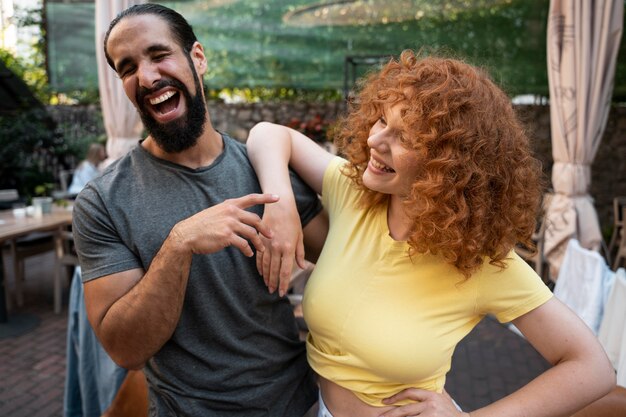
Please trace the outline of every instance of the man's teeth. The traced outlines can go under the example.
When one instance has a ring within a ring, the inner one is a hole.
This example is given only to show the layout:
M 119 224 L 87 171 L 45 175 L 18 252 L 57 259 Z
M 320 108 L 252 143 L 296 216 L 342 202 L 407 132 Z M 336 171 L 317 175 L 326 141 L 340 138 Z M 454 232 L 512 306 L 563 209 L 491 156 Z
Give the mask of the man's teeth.
M 176 94 L 176 92 L 170 90 L 159 96 L 155 98 L 153 98 L 149 100 L 150 104 L 155 105 L 156 105 L 165 101 L 170 98 L 174 95 Z
M 394 170 L 381 163 L 380 163 L 374 159 L 371 159 L 371 164 L 376 168 L 383 171 L 388 172 L 395 172 Z

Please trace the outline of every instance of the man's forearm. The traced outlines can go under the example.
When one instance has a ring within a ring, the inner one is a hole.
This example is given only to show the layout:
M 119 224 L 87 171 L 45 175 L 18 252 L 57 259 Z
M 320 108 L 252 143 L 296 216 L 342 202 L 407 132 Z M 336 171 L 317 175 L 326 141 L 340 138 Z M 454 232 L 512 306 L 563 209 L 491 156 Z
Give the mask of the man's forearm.
M 125 295 L 120 298 L 108 309 L 99 326 L 99 335 L 112 358 L 121 366 L 128 369 L 138 369 L 163 346 L 173 333 L 179 320 L 185 295 L 192 255 L 191 251 L 183 250 L 175 235 L 171 234 L 165 241 L 145 274 Z

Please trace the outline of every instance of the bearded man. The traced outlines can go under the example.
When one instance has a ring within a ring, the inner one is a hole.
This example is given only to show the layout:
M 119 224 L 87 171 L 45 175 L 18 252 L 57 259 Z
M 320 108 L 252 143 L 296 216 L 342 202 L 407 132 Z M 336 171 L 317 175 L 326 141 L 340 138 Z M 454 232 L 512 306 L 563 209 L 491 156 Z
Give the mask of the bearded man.
M 260 193 L 259 185 L 242 144 L 213 128 L 205 100 L 201 76 L 208 70 L 204 51 L 186 20 L 175 11 L 154 3 L 129 7 L 112 21 L 104 41 L 105 56 L 122 81 L 125 93 L 137 109 L 149 135 L 80 193 L 74 207 L 74 231 L 84 284 L 85 299 L 89 320 L 102 344 L 116 363 L 128 369 L 144 369 L 148 383 L 151 416 L 301 416 L 315 403 L 317 390 L 289 302 L 273 282 L 269 292 L 255 265 L 254 252 L 264 250 L 265 239 L 281 240 L 282 230 L 269 230 L 261 220 L 264 205 L 277 201 L 278 196 Z M 324 238 L 312 233 L 323 229 L 325 220 L 316 194 L 294 177 L 298 205 L 306 240 Z M 280 271 L 287 271 L 292 263 L 285 262 Z

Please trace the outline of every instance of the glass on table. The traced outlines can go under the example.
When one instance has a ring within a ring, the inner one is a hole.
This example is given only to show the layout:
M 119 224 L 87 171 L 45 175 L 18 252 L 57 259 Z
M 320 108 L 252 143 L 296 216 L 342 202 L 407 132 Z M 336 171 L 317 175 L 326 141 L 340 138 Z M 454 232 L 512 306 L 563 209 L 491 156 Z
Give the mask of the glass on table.
M 19 203 L 15 203 L 12 205 L 12 209 L 13 215 L 15 218 L 24 218 L 26 215 L 27 209 L 26 211 L 26 206 L 24 203 L 20 202 Z

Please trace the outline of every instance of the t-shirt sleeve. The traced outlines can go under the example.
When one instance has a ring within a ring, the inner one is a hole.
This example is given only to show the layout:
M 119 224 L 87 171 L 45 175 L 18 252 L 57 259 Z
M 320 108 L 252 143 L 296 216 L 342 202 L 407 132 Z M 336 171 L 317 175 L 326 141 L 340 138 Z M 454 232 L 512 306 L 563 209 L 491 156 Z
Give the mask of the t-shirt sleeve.
M 107 275 L 137 268 L 143 268 L 140 260 L 121 239 L 112 220 L 107 212 L 105 204 L 93 185 L 87 185 L 80 193 L 75 201 L 73 211 L 73 234 L 81 268 L 82 278 L 84 282 Z
M 479 275 L 478 309 L 481 314 L 492 314 L 502 323 L 509 322 L 529 312 L 547 302 L 554 295 L 532 268 L 512 250 L 506 261 L 508 268 L 502 269 L 489 265 L 483 266 L 490 271 Z
M 339 213 L 343 207 L 352 206 L 358 201 L 360 193 L 355 191 L 354 189 L 350 190 L 352 182 L 348 177 L 343 174 L 341 169 L 348 162 L 340 157 L 335 157 L 328 165 L 324 174 L 322 186 L 322 203 L 331 218 L 335 213 Z
M 292 170 L 290 170 L 290 177 L 298 211 L 300 216 L 302 227 L 304 227 L 321 212 L 322 206 L 319 197 L 315 191 L 310 187 Z

